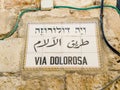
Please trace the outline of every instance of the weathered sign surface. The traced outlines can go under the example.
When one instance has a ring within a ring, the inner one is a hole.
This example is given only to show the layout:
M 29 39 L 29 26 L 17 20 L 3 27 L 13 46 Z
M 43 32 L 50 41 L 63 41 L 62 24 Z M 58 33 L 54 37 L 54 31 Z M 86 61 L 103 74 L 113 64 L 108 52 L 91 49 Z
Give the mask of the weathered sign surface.
M 95 21 L 93 22 L 82 22 L 64 23 L 38 23 L 36 24 L 32 23 L 28 24 L 27 46 L 26 53 L 25 64 L 24 62 L 25 68 L 52 68 L 52 69 L 56 68 L 60 69 L 61 68 L 68 69 L 72 68 L 76 69 L 83 68 L 100 68 L 100 55 L 98 46 L 100 41 L 99 38 L 99 32 L 97 28 L 97 24 L 99 24 Z

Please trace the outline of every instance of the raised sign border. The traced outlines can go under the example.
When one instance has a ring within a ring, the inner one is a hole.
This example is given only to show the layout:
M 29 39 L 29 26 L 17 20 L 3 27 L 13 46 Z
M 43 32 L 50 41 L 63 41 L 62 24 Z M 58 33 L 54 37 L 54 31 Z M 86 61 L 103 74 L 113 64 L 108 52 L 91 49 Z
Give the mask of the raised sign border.
M 51 67 L 50 68 L 44 67 L 40 67 L 26 68 L 25 67 L 26 54 L 27 48 L 27 43 L 28 29 L 28 25 L 27 28 L 25 42 L 25 48 L 26 48 L 24 53 L 25 53 L 24 59 L 22 63 L 22 67 L 23 65 L 22 70 L 25 71 L 77 71 L 83 73 L 100 73 L 105 71 L 106 70 L 105 67 L 106 62 L 102 54 L 103 54 L 103 50 L 101 46 L 103 45 L 102 36 L 101 37 L 100 26 L 99 19 L 97 18 L 91 18 L 91 19 L 89 18 L 87 19 L 73 20 L 68 21 L 64 22 L 43 22 L 37 23 L 39 22 L 35 23 L 37 22 L 32 23 L 34 22 L 30 23 L 29 23 L 26 25 L 31 24 L 42 24 L 40 23 L 45 24 L 54 23 L 52 24 L 57 23 L 79 23 L 77 22 L 82 23 L 94 23 L 98 24 L 96 26 L 96 34 L 97 32 L 96 37 L 98 37 L 97 44 L 98 42 L 98 50 L 99 60 L 100 68 L 84 68 L 86 67 L 73 68 L 69 67 L 71 68 L 67 67 L 63 68 Z

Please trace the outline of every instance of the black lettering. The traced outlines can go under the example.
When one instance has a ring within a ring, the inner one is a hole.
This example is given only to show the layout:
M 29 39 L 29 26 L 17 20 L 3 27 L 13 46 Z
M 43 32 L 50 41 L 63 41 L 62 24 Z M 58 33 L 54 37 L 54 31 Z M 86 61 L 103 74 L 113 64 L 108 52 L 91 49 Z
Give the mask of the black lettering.
M 86 64 L 87 66 L 87 62 L 86 57 L 83 57 L 83 65 Z
M 81 61 L 82 57 L 78 57 L 78 64 L 81 65 L 82 63 L 82 59 Z
M 46 61 L 46 57 L 44 57 L 43 60 L 42 65 L 45 64 L 46 66 L 47 63 Z
M 73 64 L 75 64 L 76 66 L 77 62 L 77 57 L 73 57 Z
M 67 57 L 64 57 L 63 59 L 64 61 L 65 66 L 67 63 Z
M 54 57 L 52 57 L 54 56 L 50 57 L 50 65 L 53 65 L 54 63 Z
M 59 63 L 59 57 L 55 57 L 55 64 L 58 65 Z
M 41 57 L 35 57 L 35 63 L 37 66 L 40 59 L 41 61 Z
M 72 66 L 72 57 L 69 56 L 68 59 L 68 64 L 71 64 Z

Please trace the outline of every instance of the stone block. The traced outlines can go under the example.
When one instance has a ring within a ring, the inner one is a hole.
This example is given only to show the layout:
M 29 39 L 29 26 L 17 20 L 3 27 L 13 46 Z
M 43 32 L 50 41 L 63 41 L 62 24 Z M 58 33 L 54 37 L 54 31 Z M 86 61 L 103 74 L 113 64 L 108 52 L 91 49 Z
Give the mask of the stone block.
M 24 55 L 22 51 L 23 51 L 24 47 L 23 49 L 24 45 L 24 40 L 19 38 L 14 38 L 16 39 L 3 40 L 5 41 L 0 41 L 0 72 L 15 72 L 20 71 L 20 61 L 22 61 L 22 58 L 20 58 Z
M 24 85 L 18 86 L 20 87 L 16 90 L 65 90 L 64 87 L 64 78 L 62 77 L 57 77 L 49 76 L 51 77 L 44 76 L 43 77 L 30 79 L 24 81 L 25 83 Z
M 4 10 L 0 10 L 0 36 L 5 34 L 9 32 L 11 29 L 12 31 L 13 26 L 15 25 L 16 19 L 15 14 L 10 12 L 11 11 L 6 10 L 2 9 Z
M 119 90 L 119 82 L 120 84 L 119 80 L 114 82 L 114 83 L 108 86 L 107 88 L 103 89 L 103 87 L 104 87 L 118 76 L 119 76 L 119 73 L 110 71 L 108 72 L 107 72 L 103 74 L 90 75 L 86 75 L 82 74 L 84 75 L 77 73 L 72 73 L 66 74 L 66 84 L 67 90 Z
M 72 6 L 81 7 L 85 7 L 93 4 L 93 0 L 85 0 L 87 1 L 81 0 L 63 0 L 65 1 L 59 0 L 55 0 L 54 3 L 55 1 L 55 5 L 60 6 Z
M 15 76 L 8 77 L 2 76 L 4 77 L 0 77 L 0 90 L 17 90 L 18 86 L 20 86 L 22 82 L 20 77 L 13 77 Z

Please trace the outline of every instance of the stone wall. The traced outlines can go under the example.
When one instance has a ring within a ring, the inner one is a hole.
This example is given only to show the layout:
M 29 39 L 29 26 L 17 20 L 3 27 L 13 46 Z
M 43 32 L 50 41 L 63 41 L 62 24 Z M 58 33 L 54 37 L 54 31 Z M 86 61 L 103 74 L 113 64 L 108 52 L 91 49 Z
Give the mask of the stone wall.
M 95 17 L 99 18 L 100 11 L 101 10 L 97 9 L 86 11 L 79 11 L 67 9 L 54 9 L 50 11 L 41 11 L 26 13 L 22 18 L 20 22 L 18 30 L 14 35 L 7 39 L 2 41 L 0 41 L 0 90 L 99 90 L 105 86 L 109 82 L 114 79 L 118 76 L 120 75 L 120 63 L 117 63 L 118 60 L 120 60 L 120 57 L 114 54 L 104 43 L 102 47 L 105 50 L 103 56 L 104 54 L 105 61 L 107 61 L 106 67 L 106 71 L 102 73 L 90 74 L 84 74 L 81 72 L 73 71 L 75 72 L 69 72 L 59 71 L 61 72 L 52 71 L 26 72 L 22 70 L 21 62 L 23 61 L 24 57 L 25 44 L 26 30 L 26 23 L 31 22 L 48 22 L 52 20 L 53 22 L 57 20 L 62 21 L 85 18 L 93 18 Z M 31 8 L 38 7 L 39 5 L 39 0 L 0 0 L 0 37 L 1 37 L 10 31 L 13 27 L 15 25 L 16 19 L 21 10 L 27 8 Z M 109 8 L 105 8 L 104 13 L 104 22 L 105 32 L 106 36 L 109 41 L 116 49 L 120 51 L 120 24 L 119 26 L 120 21 L 120 17 L 115 10 Z M 55 5 L 67 5 L 79 7 L 85 7 L 93 5 L 98 5 L 100 4 L 100 0 L 54 0 Z M 120 90 L 120 80 L 118 80 L 108 87 L 106 90 Z M 116 0 L 105 0 L 105 4 L 116 5 Z

